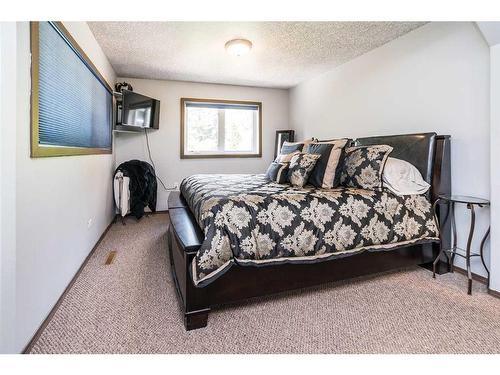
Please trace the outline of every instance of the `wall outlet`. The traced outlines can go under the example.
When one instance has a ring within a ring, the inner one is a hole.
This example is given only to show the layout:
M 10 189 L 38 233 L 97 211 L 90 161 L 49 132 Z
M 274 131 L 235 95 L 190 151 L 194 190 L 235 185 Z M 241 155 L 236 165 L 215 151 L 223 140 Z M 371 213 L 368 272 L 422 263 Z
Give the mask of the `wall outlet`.
M 88 219 L 87 226 L 88 230 L 93 224 L 93 221 L 91 217 L 90 219 Z

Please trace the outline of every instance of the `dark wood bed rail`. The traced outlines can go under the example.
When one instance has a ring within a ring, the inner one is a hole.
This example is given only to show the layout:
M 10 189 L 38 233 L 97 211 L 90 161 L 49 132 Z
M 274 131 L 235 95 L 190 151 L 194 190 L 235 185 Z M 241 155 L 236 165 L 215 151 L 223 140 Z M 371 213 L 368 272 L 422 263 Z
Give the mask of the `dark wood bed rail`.
M 184 315 L 184 323 L 187 330 L 201 328 L 207 325 L 208 317 L 211 308 L 220 305 L 295 289 L 304 288 L 326 283 L 420 264 L 428 269 L 439 252 L 439 242 L 429 241 L 403 246 L 387 251 L 371 252 L 367 251 L 351 256 L 313 264 L 289 264 L 271 265 L 263 267 L 234 265 L 227 272 L 212 283 L 202 288 L 195 287 L 191 279 L 190 269 L 192 261 L 205 237 L 180 192 L 171 192 L 168 201 L 170 220 L 168 232 L 168 249 L 172 275 Z M 451 192 L 450 153 L 450 136 L 436 136 L 433 160 L 431 198 L 434 201 L 438 194 Z M 449 241 L 450 226 L 446 222 L 446 213 L 440 211 L 438 206 L 438 217 L 443 226 L 443 242 Z M 446 271 L 441 267 L 441 272 Z

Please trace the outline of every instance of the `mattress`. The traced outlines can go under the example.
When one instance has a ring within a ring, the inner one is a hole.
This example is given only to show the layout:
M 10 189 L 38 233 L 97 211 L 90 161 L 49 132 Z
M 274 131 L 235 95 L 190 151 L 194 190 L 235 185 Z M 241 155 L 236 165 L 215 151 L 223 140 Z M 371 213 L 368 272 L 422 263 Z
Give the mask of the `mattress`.
M 382 251 L 409 244 L 435 241 L 439 240 L 439 233 L 430 203 L 424 195 L 397 196 L 388 191 L 375 191 L 349 188 L 327 189 L 318 189 L 308 186 L 301 188 L 270 182 L 264 175 L 256 174 L 194 175 L 183 180 L 180 188 L 205 237 L 191 265 L 191 274 L 195 285 L 201 287 L 209 284 L 235 264 L 257 266 L 287 262 L 317 262 L 355 254 L 364 251 Z

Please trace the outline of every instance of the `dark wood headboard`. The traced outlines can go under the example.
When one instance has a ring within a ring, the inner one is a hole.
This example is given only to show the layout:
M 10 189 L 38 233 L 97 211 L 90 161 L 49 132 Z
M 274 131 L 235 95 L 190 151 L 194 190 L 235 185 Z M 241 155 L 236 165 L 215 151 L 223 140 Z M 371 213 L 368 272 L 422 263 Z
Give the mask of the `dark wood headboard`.
M 436 135 L 436 142 L 434 160 L 433 173 L 431 185 L 431 201 L 434 202 L 437 198 L 439 194 L 451 194 L 452 190 L 451 179 L 451 152 L 450 135 Z
M 450 135 L 438 135 L 435 133 L 418 133 L 416 134 L 410 134 L 379 136 L 360 138 L 354 140 L 354 145 L 363 145 L 386 144 L 392 146 L 393 150 L 390 156 L 410 162 L 420 171 L 423 177 L 431 186 L 427 195 L 433 203 L 439 194 L 451 194 Z

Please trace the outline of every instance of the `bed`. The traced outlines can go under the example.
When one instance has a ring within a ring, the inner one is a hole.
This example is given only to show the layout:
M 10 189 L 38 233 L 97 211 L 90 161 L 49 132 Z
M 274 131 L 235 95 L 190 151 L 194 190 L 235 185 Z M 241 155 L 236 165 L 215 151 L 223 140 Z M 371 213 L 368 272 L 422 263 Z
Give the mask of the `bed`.
M 346 188 L 331 189 L 297 188 L 268 181 L 264 175 L 196 175 L 186 178 L 181 185 L 180 192 L 171 193 L 168 201 L 171 224 L 168 233 L 168 246 L 172 272 L 183 312 L 185 328 L 189 330 L 206 326 L 210 309 L 217 306 L 250 298 L 413 265 L 429 266 L 438 253 L 440 244 L 438 224 L 442 225 L 441 242 L 448 241 L 445 214 L 437 206 L 439 224 L 435 222 L 431 204 L 439 194 L 451 192 L 449 137 L 428 133 L 360 138 L 354 141 L 355 145 L 387 144 L 393 147 L 391 156 L 405 160 L 416 166 L 431 187 L 427 194 L 400 197 L 389 192 Z

